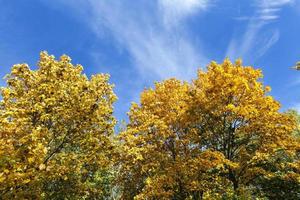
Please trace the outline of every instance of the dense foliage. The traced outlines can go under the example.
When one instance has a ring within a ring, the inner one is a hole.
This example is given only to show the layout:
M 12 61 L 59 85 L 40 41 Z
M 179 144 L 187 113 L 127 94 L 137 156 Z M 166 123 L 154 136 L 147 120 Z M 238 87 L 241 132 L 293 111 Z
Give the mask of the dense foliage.
M 42 51 L 37 70 L 32 70 L 25 64 L 14 65 L 10 73 L 7 77 L 7 87 L 1 89 L 3 99 L 0 105 L 0 143 L 0 195 L 3 199 L 16 198 L 36 198 L 40 197 L 54 199 L 101 196 L 105 190 L 102 183 L 103 179 L 102 174 L 109 169 L 111 162 L 111 153 L 113 145 L 110 139 L 113 133 L 115 121 L 112 115 L 112 105 L 116 98 L 108 81 L 108 75 L 101 74 L 93 76 L 90 80 L 81 73 L 83 69 L 81 65 L 73 66 L 70 62 L 70 57 L 62 56 L 58 61 Z
M 82 72 L 82 66 L 72 64 L 70 58 L 64 55 L 58 60 L 42 51 L 37 70 L 31 70 L 27 64 L 18 64 L 13 66 L 10 74 L 6 76 L 7 86 L 1 88 L 0 121 L 0 199 L 176 199 L 180 200 L 191 199 L 300 199 L 299 118 L 296 111 L 280 112 L 280 104 L 269 95 L 270 87 L 262 85 L 262 71 L 243 65 L 240 59 L 234 63 L 227 59 L 221 64 L 213 62 L 209 64 L 206 71 L 199 70 L 197 78 L 190 83 L 175 79 L 171 79 L 155 83 L 155 88 L 144 90 L 141 95 L 140 103 L 133 103 L 129 112 L 129 123 L 119 131 L 115 128 L 116 121 L 113 115 L 113 103 L 117 100 L 107 74 L 100 74 L 87 78 Z

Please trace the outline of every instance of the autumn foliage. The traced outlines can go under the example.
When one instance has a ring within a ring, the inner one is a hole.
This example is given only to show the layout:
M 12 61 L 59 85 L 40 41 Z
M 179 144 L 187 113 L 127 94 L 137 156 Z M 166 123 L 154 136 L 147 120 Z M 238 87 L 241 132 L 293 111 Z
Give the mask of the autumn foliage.
M 199 69 L 197 78 L 191 82 L 184 82 L 173 78 L 155 84 L 154 88 L 143 90 L 139 103 L 133 103 L 128 114 L 130 122 L 119 132 L 115 131 L 116 120 L 113 115 L 113 103 L 117 100 L 107 74 L 100 74 L 87 78 L 82 72 L 82 66 L 72 64 L 70 58 L 64 55 L 58 60 L 42 51 L 37 70 L 31 70 L 27 64 L 14 65 L 10 74 L 6 76 L 7 86 L 1 89 L 2 100 L 0 106 L 0 199 L 165 199 L 295 199 L 300 198 L 299 118 L 295 110 L 284 113 L 279 111 L 280 105 L 269 93 L 270 87 L 263 84 L 261 71 L 249 66 L 243 66 L 239 59 L 233 64 L 228 58 L 222 63 L 211 62 L 205 71 Z
M 190 84 L 173 79 L 167 80 L 161 83 L 156 83 L 155 88 L 142 92 L 140 105 L 134 103 L 129 114 L 130 121 L 126 130 L 119 136 L 124 142 L 123 147 L 123 163 L 121 173 L 121 179 L 124 183 L 124 198 L 129 199 L 135 196 L 141 199 L 218 199 L 224 197 L 224 194 L 239 194 L 255 185 L 256 177 L 271 177 L 276 174 L 263 165 L 280 152 L 293 156 L 298 145 L 292 135 L 296 125 L 293 117 L 279 112 L 280 104 L 267 94 L 271 87 L 265 87 L 259 81 L 262 77 L 262 72 L 251 67 L 242 67 L 240 60 L 233 64 L 227 59 L 221 65 L 213 62 L 208 67 L 207 72 L 199 70 L 197 79 Z M 297 179 L 299 174 L 293 174 Z
M 110 138 L 113 132 L 115 121 L 112 115 L 112 105 L 116 98 L 108 81 L 108 75 L 101 74 L 93 76 L 89 79 L 81 73 L 83 69 L 81 65 L 73 66 L 70 62 L 70 57 L 62 56 L 58 61 L 42 51 L 37 70 L 32 70 L 25 64 L 14 65 L 10 74 L 6 77 L 7 87 L 1 90 L 3 98 L 1 103 L 0 124 L 1 143 L 0 150 L 0 196 L 7 198 L 37 198 L 42 196 L 46 199 L 51 198 L 58 198 L 65 193 L 67 198 L 73 198 L 78 195 L 82 197 L 94 195 L 100 196 L 102 191 L 101 184 L 97 184 L 99 180 L 99 172 L 110 167 L 110 154 L 113 148 Z

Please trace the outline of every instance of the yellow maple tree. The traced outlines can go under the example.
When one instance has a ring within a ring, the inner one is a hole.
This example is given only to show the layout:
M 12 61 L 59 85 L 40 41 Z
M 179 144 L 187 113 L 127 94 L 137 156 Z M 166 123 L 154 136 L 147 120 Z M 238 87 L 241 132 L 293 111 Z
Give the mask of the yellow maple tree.
M 119 160 L 121 168 L 120 173 L 120 184 L 123 189 L 123 198 L 152 199 L 216 199 L 244 193 L 258 176 L 271 176 L 272 172 L 264 168 L 263 164 L 279 151 L 283 151 L 287 154 L 295 154 L 298 144 L 292 133 L 296 126 L 294 118 L 290 115 L 279 112 L 280 104 L 269 95 L 270 87 L 265 87 L 261 81 L 262 72 L 251 67 L 243 66 L 239 59 L 233 64 L 227 59 L 222 63 L 211 62 L 206 71 L 199 70 L 197 78 L 192 83 L 182 82 L 175 79 L 171 79 L 155 84 L 155 88 L 146 90 L 141 95 L 140 104 L 133 104 L 129 113 L 129 123 L 125 131 L 120 134 L 121 147 L 122 151 Z
M 32 199 L 51 198 L 73 198 L 77 195 L 84 197 L 90 197 L 103 194 L 101 182 L 102 180 L 101 173 L 109 167 L 111 163 L 110 153 L 113 149 L 111 138 L 114 130 L 115 120 L 112 115 L 113 109 L 113 104 L 116 99 L 112 85 L 108 83 L 109 76 L 105 74 L 94 75 L 89 79 L 82 73 L 83 67 L 79 65 L 73 65 L 70 58 L 64 55 L 58 60 L 44 52 L 41 52 L 37 70 L 31 70 L 27 64 L 18 64 L 13 66 L 10 74 L 6 76 L 7 86 L 1 88 L 2 100 L 0 104 L 0 194 L 2 198 L 28 198 Z
M 186 115 L 190 107 L 191 96 L 188 95 L 190 91 L 190 87 L 188 83 L 179 81 L 175 79 L 171 79 L 163 82 L 155 84 L 155 89 L 145 90 L 141 96 L 141 105 L 133 104 L 129 114 L 130 122 L 126 130 L 120 134 L 120 138 L 123 144 L 120 158 L 121 160 L 120 180 L 123 188 L 123 199 L 130 199 L 134 198 L 143 199 L 184 199 L 193 196 L 196 198 L 212 187 L 212 184 L 216 186 L 220 181 L 210 170 L 222 171 L 219 168 L 224 161 L 224 156 L 220 153 L 202 149 L 194 141 L 196 131 L 189 129 L 190 122 Z
M 221 152 L 230 163 L 230 165 L 225 165 L 227 172 L 225 177 L 232 182 L 233 189 L 237 192 L 241 187 L 249 185 L 257 176 L 268 176 L 270 172 L 261 167 L 263 163 L 278 152 L 282 150 L 289 154 L 294 154 L 299 145 L 293 136 L 296 125 L 295 118 L 290 115 L 279 112 L 280 104 L 267 94 L 270 90 L 269 86 L 265 87 L 261 81 L 262 76 L 262 72 L 249 66 L 242 66 L 242 62 L 239 60 L 232 64 L 227 58 L 223 63 L 219 64 L 212 62 L 208 67 L 207 72 L 199 70 L 197 79 L 193 81 L 192 90 L 192 97 L 190 118 L 197 131 L 199 142 L 203 144 L 205 148 L 215 151 Z

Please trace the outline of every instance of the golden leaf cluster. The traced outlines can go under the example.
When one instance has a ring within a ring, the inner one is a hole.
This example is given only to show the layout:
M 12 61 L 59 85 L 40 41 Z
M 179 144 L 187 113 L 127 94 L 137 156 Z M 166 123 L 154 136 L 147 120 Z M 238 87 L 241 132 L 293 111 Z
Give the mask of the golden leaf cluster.
M 91 196 L 95 189 L 99 190 L 98 186 L 89 185 L 89 181 L 95 178 L 97 171 L 109 167 L 111 162 L 110 155 L 113 145 L 110 140 L 116 122 L 112 115 L 113 109 L 112 104 L 117 99 L 112 90 L 113 86 L 108 83 L 109 76 L 105 74 L 93 75 L 89 80 L 82 72 L 83 68 L 79 65 L 73 66 L 69 57 L 64 55 L 58 60 L 44 52 L 41 52 L 37 70 L 31 70 L 27 64 L 19 64 L 12 67 L 11 73 L 6 76 L 7 87 L 0 89 L 3 99 L 0 104 L 0 186 L 1 196 L 9 198 L 38 198 L 42 193 L 47 197 L 55 196 L 56 190 L 72 191 L 79 194 L 85 192 Z

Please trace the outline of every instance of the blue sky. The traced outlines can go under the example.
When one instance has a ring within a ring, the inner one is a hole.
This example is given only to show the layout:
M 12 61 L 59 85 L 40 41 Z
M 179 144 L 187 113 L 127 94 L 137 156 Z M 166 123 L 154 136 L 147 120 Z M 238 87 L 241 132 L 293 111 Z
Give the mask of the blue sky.
M 283 104 L 283 109 L 294 108 L 300 110 L 300 72 L 288 69 L 300 59 L 300 0 L 161 0 L 24 0 L 0 0 L 0 76 L 3 77 L 10 69 L 13 64 L 26 62 L 34 68 L 39 57 L 39 51 L 46 50 L 57 57 L 63 54 L 69 55 L 72 59 L 74 64 L 82 64 L 87 75 L 98 73 L 109 73 L 119 99 L 115 105 L 115 112 L 118 119 L 124 119 L 132 101 L 138 101 L 140 92 L 145 88 L 152 86 L 154 81 L 159 81 L 173 76 L 188 81 L 195 77 L 198 68 L 204 68 L 212 60 L 220 62 L 227 56 L 231 59 L 242 58 L 245 65 L 251 65 L 264 71 L 264 83 L 272 87 L 272 95 Z M 0 85 L 4 85 L 4 81 L 0 80 Z

